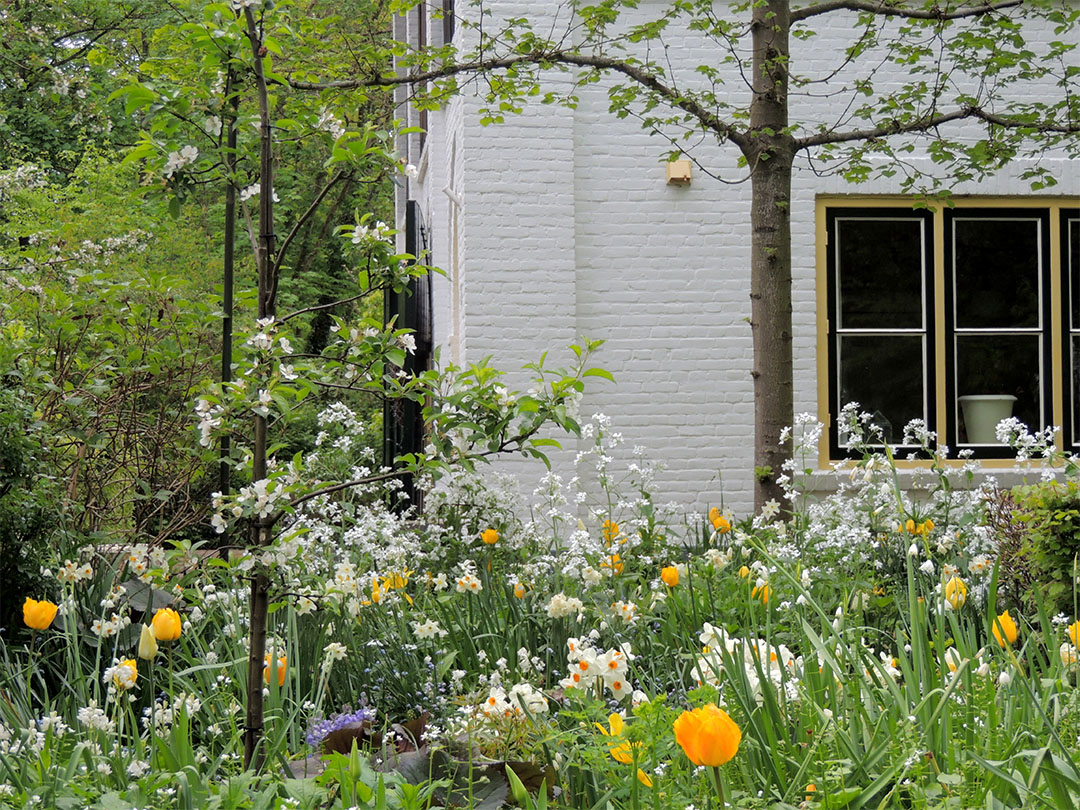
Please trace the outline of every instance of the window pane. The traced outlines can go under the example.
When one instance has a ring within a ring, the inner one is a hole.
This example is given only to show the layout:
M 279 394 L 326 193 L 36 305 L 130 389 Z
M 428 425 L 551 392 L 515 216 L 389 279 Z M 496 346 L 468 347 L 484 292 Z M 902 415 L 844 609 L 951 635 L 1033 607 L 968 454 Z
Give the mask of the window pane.
M 985 397 L 1007 395 L 1016 397 L 1010 413 L 1004 412 L 999 418 L 1015 416 L 1032 430 L 1043 428 L 1041 413 L 1040 356 L 1041 338 L 1037 335 L 969 335 L 956 337 L 957 397 Z M 997 443 L 984 436 L 968 437 L 964 408 L 958 405 L 959 443 Z
M 1071 340 L 1072 358 L 1071 366 L 1072 370 L 1072 393 L 1071 397 L 1072 405 L 1072 441 L 1073 445 L 1080 444 L 1080 335 L 1074 335 Z
M 1039 221 L 1010 219 L 957 219 L 953 221 L 954 233 L 955 310 L 957 328 L 1018 328 L 1039 326 Z
M 922 305 L 923 253 L 921 219 L 837 219 L 839 327 L 848 329 L 869 328 L 923 328 Z
M 1080 219 L 1072 219 L 1067 221 L 1067 255 L 1065 259 L 1068 263 L 1068 274 L 1071 296 L 1071 329 L 1080 329 Z
M 886 441 L 894 444 L 902 439 L 904 426 L 913 418 L 925 419 L 924 404 L 923 341 L 922 336 L 842 336 L 840 340 L 839 358 L 840 378 L 840 406 L 852 402 L 859 402 L 861 410 L 872 413 L 876 424 L 882 427 Z

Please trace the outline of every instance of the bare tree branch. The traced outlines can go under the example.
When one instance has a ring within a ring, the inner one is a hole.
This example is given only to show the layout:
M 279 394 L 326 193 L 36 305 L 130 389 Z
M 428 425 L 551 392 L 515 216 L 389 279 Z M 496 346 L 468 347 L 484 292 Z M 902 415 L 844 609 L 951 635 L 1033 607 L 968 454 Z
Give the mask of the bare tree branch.
M 299 217 L 277 251 L 277 255 L 273 264 L 272 274 L 275 279 L 274 285 L 276 288 L 276 279 L 281 269 L 283 259 L 289 246 L 302 226 L 313 216 L 325 197 L 336 184 L 347 176 L 349 172 L 339 172 L 327 182 L 317 195 L 305 212 Z
M 883 0 L 829 0 L 824 2 L 791 11 L 791 22 L 793 23 L 818 15 L 840 10 L 844 10 L 870 13 L 882 16 L 894 16 L 912 19 L 941 20 L 950 20 L 983 15 L 991 12 L 1022 5 L 1025 0 L 1003 0 L 999 2 L 961 8 L 952 11 L 935 6 L 930 9 L 915 9 L 897 5 L 891 5 Z

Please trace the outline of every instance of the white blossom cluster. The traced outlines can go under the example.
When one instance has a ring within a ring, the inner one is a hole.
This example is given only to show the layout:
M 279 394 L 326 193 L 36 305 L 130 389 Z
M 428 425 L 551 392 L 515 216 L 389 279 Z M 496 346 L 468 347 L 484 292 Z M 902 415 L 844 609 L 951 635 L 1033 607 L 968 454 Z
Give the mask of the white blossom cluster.
M 163 168 L 163 173 L 164 177 L 169 178 L 173 177 L 177 172 L 189 165 L 193 164 L 198 158 L 198 149 L 192 145 L 186 145 L 178 151 L 174 151 L 169 153 L 165 164 Z

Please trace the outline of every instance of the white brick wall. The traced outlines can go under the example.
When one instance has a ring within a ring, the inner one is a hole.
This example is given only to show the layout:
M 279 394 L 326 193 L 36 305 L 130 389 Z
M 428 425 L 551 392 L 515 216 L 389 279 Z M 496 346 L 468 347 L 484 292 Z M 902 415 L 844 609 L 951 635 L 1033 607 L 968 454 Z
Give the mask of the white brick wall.
M 749 182 L 729 186 L 698 171 L 689 187 L 667 186 L 661 157 L 666 142 L 643 131 L 634 119 L 618 120 L 609 113 L 605 84 L 582 88 L 577 111 L 535 104 L 498 126 L 479 126 L 480 100 L 467 90 L 432 118 L 423 176 L 408 192 L 422 203 L 433 237 L 433 261 L 450 275 L 435 282 L 435 333 L 444 362 L 474 363 L 490 355 L 515 388 L 528 388 L 530 379 L 516 369 L 549 350 L 555 366 L 571 360 L 564 348 L 579 335 L 607 340 L 595 362 L 615 374 L 617 385 L 593 380 L 582 408 L 583 415 L 602 410 L 627 440 L 616 463 L 628 463 L 633 445 L 644 445 L 648 456 L 667 465 L 653 493 L 659 501 L 676 500 L 688 509 L 723 503 L 741 514 L 752 508 L 753 430 L 749 288 Z M 792 203 L 795 411 L 817 412 L 814 198 L 823 193 L 899 193 L 899 180 L 853 186 L 836 177 L 820 178 L 800 160 L 794 179 Z M 805 43 L 792 39 L 793 69 L 810 76 L 826 75 L 838 65 L 853 36 L 850 19 L 833 18 L 834 27 Z M 847 98 L 792 97 L 792 120 L 834 121 L 842 117 Z M 987 182 L 956 187 L 955 194 L 1025 194 L 1020 160 Z M 739 179 L 736 149 L 711 143 L 695 147 L 694 157 L 725 179 Z M 713 47 L 671 35 L 669 55 L 677 71 L 709 60 Z M 1060 194 L 1080 194 L 1080 176 L 1059 156 L 1047 156 L 1046 165 L 1056 164 Z M 537 462 L 508 460 L 498 466 L 521 475 L 527 492 L 544 471 Z M 545 31 L 542 4 L 499 2 L 498 13 L 528 15 Z M 453 202 L 442 189 L 449 184 L 464 206 L 458 212 L 457 261 L 454 265 Z M 575 442 L 566 439 L 567 452 L 555 455 L 556 470 L 569 479 Z M 747 98 L 742 79 L 733 73 L 727 85 L 741 104 Z M 874 79 L 883 87 L 908 78 L 879 74 Z M 624 12 L 648 19 L 652 2 Z

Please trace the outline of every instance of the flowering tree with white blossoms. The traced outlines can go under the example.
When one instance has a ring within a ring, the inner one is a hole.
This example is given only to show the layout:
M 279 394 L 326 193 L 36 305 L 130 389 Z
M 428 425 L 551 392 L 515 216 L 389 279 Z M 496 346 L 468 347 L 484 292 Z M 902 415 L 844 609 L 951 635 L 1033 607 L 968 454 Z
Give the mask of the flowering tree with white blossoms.
M 511 451 L 543 459 L 543 449 L 556 441 L 539 433 L 549 422 L 572 432 L 579 431 L 572 405 L 580 398 L 585 376 L 608 374 L 588 365 L 597 341 L 574 346 L 575 362 L 567 370 L 532 364 L 535 382 L 529 393 L 508 392 L 500 383 L 500 372 L 483 363 L 468 369 L 406 371 L 406 358 L 417 350 L 410 330 L 369 318 L 356 324 L 335 316 L 329 345 L 316 355 L 295 350 L 290 324 L 297 316 L 388 291 L 399 292 L 430 270 L 414 256 L 394 252 L 395 231 L 367 214 L 337 228 L 345 257 L 362 291 L 349 299 L 304 307 L 279 316 L 277 288 L 298 231 L 345 176 L 384 177 L 403 167 L 388 146 L 393 132 L 332 120 L 317 137 L 332 137 L 329 180 L 279 243 L 276 234 L 274 176 L 282 156 L 281 134 L 297 121 L 276 119 L 274 57 L 283 57 L 282 41 L 290 34 L 288 9 L 274 10 L 257 0 L 231 3 L 231 13 L 218 3 L 205 6 L 201 22 L 181 27 L 190 45 L 216 68 L 230 120 L 212 119 L 214 155 L 177 142 L 173 120 L 190 118 L 189 100 L 150 84 L 135 82 L 127 90 L 129 110 L 164 108 L 169 123 L 149 131 L 131 154 L 162 175 L 177 200 L 204 173 L 223 176 L 232 196 L 238 189 L 236 134 L 241 87 L 253 88 L 259 138 L 252 161 L 257 158 L 257 181 L 238 194 L 253 250 L 257 278 L 255 326 L 232 354 L 229 370 L 195 405 L 201 444 L 228 448 L 227 463 L 249 481 L 235 493 L 215 492 L 213 526 L 220 533 L 236 525 L 248 532 L 246 552 L 237 563 L 237 572 L 251 580 L 244 763 L 260 763 L 268 611 L 276 567 L 292 560 L 300 549 L 295 540 L 310 527 L 301 514 L 305 505 L 325 504 L 349 490 L 363 488 L 369 497 L 387 498 L 407 475 L 435 479 L 450 466 L 470 467 L 494 455 Z M 361 392 L 382 400 L 410 400 L 421 404 L 429 442 L 426 452 L 398 458 L 395 467 L 354 466 L 338 477 L 325 478 L 325 468 L 311 468 L 301 454 L 279 459 L 270 441 L 271 429 L 291 421 L 317 390 Z M 257 198 L 257 211 L 246 205 Z

